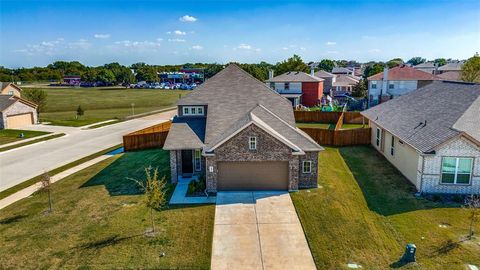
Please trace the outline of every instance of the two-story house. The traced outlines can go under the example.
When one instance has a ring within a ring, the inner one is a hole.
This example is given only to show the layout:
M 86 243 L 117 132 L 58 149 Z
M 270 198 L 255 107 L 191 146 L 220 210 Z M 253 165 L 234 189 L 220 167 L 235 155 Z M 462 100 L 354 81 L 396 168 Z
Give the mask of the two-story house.
M 434 75 L 414 68 L 406 65 L 401 65 L 391 69 L 385 68 L 383 72 L 374 75 L 367 78 L 368 82 L 368 90 L 369 106 L 371 107 L 383 102 L 387 101 L 395 97 L 403 95 L 429 84 L 436 80 L 441 80 L 440 78 Z
M 171 178 L 175 184 L 180 177 L 187 178 L 196 175 L 205 175 L 207 191 L 212 192 L 227 190 L 296 190 L 302 187 L 317 187 L 318 163 L 318 153 L 323 149 L 305 133 L 296 127 L 292 106 L 289 101 L 234 64 L 230 64 L 191 93 L 178 101 L 178 115 L 174 118 L 163 149 L 170 151 Z
M 16 129 L 25 127 L 37 123 L 37 105 L 31 102 L 21 98 L 22 89 L 16 85 L 12 83 L 4 82 L 0 82 L 0 129 Z
M 298 71 L 290 71 L 275 77 L 274 78 L 272 72 L 270 72 L 270 77 L 266 82 L 267 86 L 289 100 L 294 107 L 301 105 L 309 107 L 318 105 L 323 95 L 324 87 L 324 79 L 314 76 L 313 69 L 310 74 Z

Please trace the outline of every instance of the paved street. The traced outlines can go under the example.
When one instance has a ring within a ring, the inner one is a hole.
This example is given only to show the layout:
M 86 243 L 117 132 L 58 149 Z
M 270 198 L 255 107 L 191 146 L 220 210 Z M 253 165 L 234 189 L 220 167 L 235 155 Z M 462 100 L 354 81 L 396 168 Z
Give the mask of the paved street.
M 312 256 L 301 225 L 288 192 L 257 192 L 217 192 L 211 267 L 213 270 L 226 269 L 256 269 L 260 270 L 271 269 L 316 269 Z
M 13 150 L 0 153 L 0 191 L 7 189 L 44 172 L 61 166 L 118 144 L 122 143 L 122 135 L 156 124 L 166 121 L 176 114 L 175 110 L 166 112 L 102 127 L 97 129 L 85 130 L 79 128 L 52 126 L 40 125 L 32 126 L 31 130 L 41 130 L 57 132 L 62 132 L 68 135 L 62 137 L 30 145 Z

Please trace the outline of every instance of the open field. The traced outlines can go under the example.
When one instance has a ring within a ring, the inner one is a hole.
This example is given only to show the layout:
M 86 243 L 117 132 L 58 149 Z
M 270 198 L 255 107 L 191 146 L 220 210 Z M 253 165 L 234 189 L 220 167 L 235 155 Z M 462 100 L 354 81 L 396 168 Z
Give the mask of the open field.
M 0 130 L 0 146 L 4 144 L 6 144 L 31 138 L 43 135 L 49 134 L 49 132 L 35 131 L 22 130 L 10 129 L 3 129 L 5 130 Z M 24 137 L 20 139 L 20 133 L 24 133 Z
M 404 269 L 465 269 L 465 263 L 480 265 L 480 238 L 473 241 L 462 241 L 468 230 L 468 213 L 458 205 L 437 203 L 413 197 L 414 187 L 392 166 L 371 147 L 362 146 L 360 147 L 328 148 L 320 154 L 319 177 L 319 188 L 292 193 L 292 198 L 305 231 L 316 264 L 319 269 L 344 269 L 349 262 L 359 263 L 366 269 L 383 269 L 401 267 L 398 261 L 407 243 L 416 243 L 418 265 L 405 265 Z M 480 231 L 480 224 L 477 224 L 476 231 Z
M 76 126 L 81 126 L 111 119 L 115 119 L 124 120 L 125 117 L 132 115 L 132 102 L 134 105 L 134 113 L 138 114 L 166 108 L 174 106 L 179 97 L 187 94 L 191 91 L 178 90 L 138 89 L 114 88 L 41 88 L 48 93 L 46 111 L 40 114 L 41 121 L 48 122 L 55 125 Z M 76 112 L 79 104 L 84 111 L 84 115 L 75 120 Z
M 160 175 L 169 175 L 169 157 L 168 152 L 156 150 L 128 153 L 113 157 L 77 173 L 53 185 L 53 212 L 46 214 L 47 200 L 46 194 L 38 193 L 32 197 L 20 201 L 0 211 L 0 265 L 6 268 L 35 269 L 57 268 L 98 268 L 105 269 L 128 268 L 159 269 L 206 269 L 210 267 L 211 246 L 215 205 L 168 207 L 155 215 L 159 235 L 147 238 L 144 233 L 150 224 L 147 209 L 141 204 L 142 198 L 141 193 L 135 183 L 126 177 L 144 179 L 144 167 L 151 165 L 159 168 Z M 165 257 L 160 255 L 165 251 Z

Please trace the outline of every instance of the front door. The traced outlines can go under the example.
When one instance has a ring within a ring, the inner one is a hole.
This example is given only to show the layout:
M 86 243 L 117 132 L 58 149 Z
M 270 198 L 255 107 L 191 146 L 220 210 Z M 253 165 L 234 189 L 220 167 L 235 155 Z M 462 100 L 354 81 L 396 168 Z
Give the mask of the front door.
M 192 174 L 193 172 L 193 159 L 192 150 L 182 150 L 182 173 L 185 174 Z

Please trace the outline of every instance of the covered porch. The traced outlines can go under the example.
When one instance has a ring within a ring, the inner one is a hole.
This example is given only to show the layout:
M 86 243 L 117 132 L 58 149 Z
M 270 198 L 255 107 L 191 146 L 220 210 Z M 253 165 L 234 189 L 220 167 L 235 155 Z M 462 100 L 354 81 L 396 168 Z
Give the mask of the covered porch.
M 202 155 L 202 149 L 179 149 L 177 150 L 170 150 L 170 163 L 171 169 L 172 183 L 177 183 L 179 178 L 190 178 L 201 175 L 205 173 L 205 159 Z

